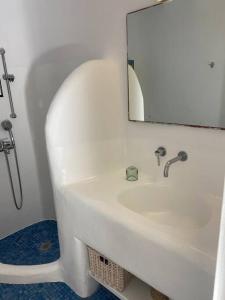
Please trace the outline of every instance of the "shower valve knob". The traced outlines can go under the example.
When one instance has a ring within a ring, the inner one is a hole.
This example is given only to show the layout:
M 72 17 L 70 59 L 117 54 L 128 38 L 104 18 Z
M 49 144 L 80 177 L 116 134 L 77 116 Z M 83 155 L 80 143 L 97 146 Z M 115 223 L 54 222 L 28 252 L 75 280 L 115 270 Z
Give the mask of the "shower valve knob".
M 161 163 L 160 158 L 165 156 L 167 153 L 166 149 L 164 147 L 159 147 L 155 152 L 156 157 L 157 159 L 157 163 L 159 167 Z

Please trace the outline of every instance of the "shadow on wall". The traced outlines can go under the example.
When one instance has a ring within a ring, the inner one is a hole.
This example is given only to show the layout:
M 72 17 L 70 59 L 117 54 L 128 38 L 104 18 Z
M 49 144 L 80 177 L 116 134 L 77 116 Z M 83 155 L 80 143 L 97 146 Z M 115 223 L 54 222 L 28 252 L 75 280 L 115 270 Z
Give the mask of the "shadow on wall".
M 73 44 L 54 49 L 40 56 L 32 65 L 27 78 L 26 87 L 26 96 L 28 117 L 32 133 L 35 153 L 36 157 L 38 173 L 41 191 L 41 195 L 44 211 L 44 215 L 49 216 L 49 210 L 52 210 L 52 205 L 53 196 L 49 170 L 47 156 L 45 137 L 45 126 L 46 116 L 50 105 L 56 93 L 67 76 L 77 67 L 89 59 L 94 59 L 92 52 L 92 56 L 88 49 L 80 45 Z M 46 202 L 49 203 L 49 207 L 46 206 Z M 53 211 L 51 215 L 55 215 Z

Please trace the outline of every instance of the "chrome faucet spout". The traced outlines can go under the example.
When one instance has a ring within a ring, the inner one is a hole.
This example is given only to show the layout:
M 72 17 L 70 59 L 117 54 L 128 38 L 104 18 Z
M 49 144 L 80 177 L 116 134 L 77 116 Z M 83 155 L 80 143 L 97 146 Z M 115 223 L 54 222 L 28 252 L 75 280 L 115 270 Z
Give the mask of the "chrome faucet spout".
M 179 157 L 176 157 L 176 158 L 169 160 L 166 164 L 164 170 L 164 177 L 168 178 L 169 174 L 169 172 L 170 166 L 178 161 L 180 161 Z
M 174 158 L 168 161 L 165 166 L 164 171 L 164 177 L 168 178 L 169 174 L 169 170 L 171 165 L 179 161 L 182 161 L 183 162 L 187 160 L 188 158 L 188 156 L 186 152 L 182 151 L 178 153 L 177 157 Z

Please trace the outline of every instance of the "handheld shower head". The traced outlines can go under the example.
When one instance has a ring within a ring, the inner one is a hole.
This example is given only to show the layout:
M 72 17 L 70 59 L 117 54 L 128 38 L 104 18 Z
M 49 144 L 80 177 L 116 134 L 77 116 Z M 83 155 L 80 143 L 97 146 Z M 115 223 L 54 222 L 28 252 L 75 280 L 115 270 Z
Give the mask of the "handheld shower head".
M 2 121 L 1 125 L 3 129 L 7 131 L 11 131 L 12 127 L 12 123 L 8 120 L 3 120 L 5 121 Z
M 15 147 L 15 143 L 13 134 L 12 129 L 12 124 L 9 120 L 6 120 L 2 121 L 1 125 L 4 130 L 8 131 L 9 135 L 11 141 L 13 146 Z

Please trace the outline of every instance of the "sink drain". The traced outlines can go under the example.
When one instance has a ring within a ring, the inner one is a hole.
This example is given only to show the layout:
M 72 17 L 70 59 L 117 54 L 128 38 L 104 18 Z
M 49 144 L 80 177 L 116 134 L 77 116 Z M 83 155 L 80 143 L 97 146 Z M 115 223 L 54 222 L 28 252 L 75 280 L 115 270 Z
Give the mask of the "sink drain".
M 49 251 L 52 247 L 52 245 L 51 241 L 49 241 L 41 243 L 39 250 L 40 248 L 40 251 L 44 252 Z

